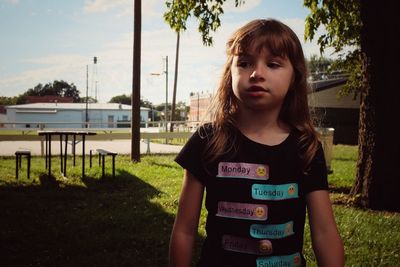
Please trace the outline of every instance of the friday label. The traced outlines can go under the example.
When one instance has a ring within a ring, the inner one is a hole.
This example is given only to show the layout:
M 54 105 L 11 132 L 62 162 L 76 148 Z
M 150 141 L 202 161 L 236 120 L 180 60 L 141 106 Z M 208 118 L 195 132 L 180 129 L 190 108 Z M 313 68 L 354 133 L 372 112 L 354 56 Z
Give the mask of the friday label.
M 261 184 L 254 184 L 252 187 L 252 195 L 253 199 L 264 200 L 273 200 L 275 201 L 289 199 L 298 198 L 298 185 L 295 183 L 292 183 L 288 184 L 273 185 Z
M 220 162 L 218 168 L 218 173 L 217 177 L 226 178 L 240 178 L 258 180 L 268 180 L 269 176 L 269 169 L 268 165 L 260 164 L 245 163 L 235 162 Z
M 294 254 L 282 256 L 262 257 L 257 259 L 256 261 L 257 263 L 257 267 L 295 267 L 300 266 L 302 265 L 300 253 L 294 253 Z
M 234 202 L 218 202 L 218 211 L 216 215 L 222 217 L 253 220 L 264 221 L 267 219 L 267 205 L 257 204 L 236 203 Z
M 222 238 L 222 246 L 224 250 L 237 252 L 249 254 L 262 255 L 268 255 L 273 252 L 272 243 L 268 240 L 257 240 L 239 237 L 228 235 L 224 235 Z
M 289 222 L 282 224 L 275 224 L 267 225 L 255 224 L 251 225 L 250 230 L 250 235 L 255 238 L 279 239 L 289 236 L 294 234 L 293 229 L 293 221 L 289 221 Z

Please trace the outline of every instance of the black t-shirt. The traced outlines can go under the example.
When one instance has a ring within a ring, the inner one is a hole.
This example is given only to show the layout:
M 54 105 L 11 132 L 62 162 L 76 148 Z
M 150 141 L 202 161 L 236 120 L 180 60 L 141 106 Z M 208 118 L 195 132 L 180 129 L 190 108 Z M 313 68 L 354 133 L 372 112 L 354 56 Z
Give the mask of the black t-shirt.
M 206 187 L 206 208 L 208 212 L 206 227 L 207 236 L 203 246 L 199 266 L 244 266 L 248 267 L 297 266 L 306 265 L 302 254 L 303 244 L 303 237 L 306 208 L 305 195 L 311 191 L 328 189 L 326 165 L 321 143 L 306 175 L 303 171 L 298 148 L 298 132 L 293 130 L 281 144 L 270 146 L 258 143 L 249 139 L 237 130 L 234 140 L 234 153 L 227 153 L 214 162 L 206 164 L 204 158 L 204 152 L 213 133 L 211 126 L 208 124 L 196 131 L 183 148 L 176 158 L 176 162 L 191 173 Z

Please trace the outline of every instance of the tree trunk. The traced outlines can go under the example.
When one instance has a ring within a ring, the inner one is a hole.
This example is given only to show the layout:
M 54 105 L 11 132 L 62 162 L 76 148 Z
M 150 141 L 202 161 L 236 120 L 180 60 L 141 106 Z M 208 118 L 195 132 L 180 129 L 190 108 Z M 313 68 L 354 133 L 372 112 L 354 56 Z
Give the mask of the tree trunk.
M 174 125 L 173 121 L 175 121 L 176 100 L 177 85 L 178 75 L 179 54 L 180 37 L 180 33 L 178 31 L 177 33 L 176 51 L 175 64 L 174 85 L 173 90 L 172 108 L 171 111 L 171 119 L 170 132 L 173 132 Z
M 140 89 L 141 59 L 141 0 L 134 0 L 134 29 L 133 52 L 133 65 L 132 96 L 131 129 L 131 161 L 136 162 L 140 162 Z
M 399 91 L 397 78 L 399 61 L 397 40 L 399 25 L 395 11 L 395 1 L 391 0 L 383 2 L 375 0 L 361 2 L 361 17 L 363 24 L 361 36 L 361 48 L 365 56 L 364 61 L 364 90 L 362 94 L 362 101 L 360 110 L 359 145 L 359 157 L 357 165 L 357 174 L 356 181 L 351 191 L 351 195 L 359 197 L 360 203 L 363 207 L 378 210 L 400 211 L 399 201 L 397 195 L 400 182 L 400 138 L 395 129 L 399 121 Z

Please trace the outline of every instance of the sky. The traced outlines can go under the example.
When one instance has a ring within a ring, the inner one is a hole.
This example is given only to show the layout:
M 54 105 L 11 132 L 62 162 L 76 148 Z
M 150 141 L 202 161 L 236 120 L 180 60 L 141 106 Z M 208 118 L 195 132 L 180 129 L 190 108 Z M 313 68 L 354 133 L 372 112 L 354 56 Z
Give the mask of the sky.
M 89 96 L 96 98 L 101 103 L 106 103 L 114 96 L 125 94 L 130 95 L 132 91 L 133 19 L 133 0 L 0 0 L 0 96 L 16 96 L 39 84 L 51 83 L 55 80 L 62 80 L 76 85 L 81 97 L 85 97 L 87 87 Z M 303 0 L 245 0 L 245 5 L 235 8 L 233 0 L 227 0 L 221 20 L 221 26 L 216 33 L 212 33 L 215 42 L 212 47 L 203 46 L 195 18 L 189 18 L 188 29 L 181 34 L 180 41 L 179 64 L 176 100 L 189 103 L 190 93 L 213 93 L 219 79 L 225 59 L 225 43 L 229 36 L 238 28 L 254 18 L 273 18 L 282 21 L 295 31 L 303 45 L 305 56 L 319 55 L 319 48 L 315 41 L 304 42 L 304 21 L 309 12 L 303 5 Z M 174 79 L 176 35 L 162 18 L 166 8 L 163 0 L 142 0 L 141 98 L 157 105 L 165 102 L 166 94 L 166 80 L 168 80 L 168 102 L 172 102 L 172 92 Z M 166 74 L 165 57 L 168 57 L 168 78 Z M 93 64 L 96 56 L 97 63 Z

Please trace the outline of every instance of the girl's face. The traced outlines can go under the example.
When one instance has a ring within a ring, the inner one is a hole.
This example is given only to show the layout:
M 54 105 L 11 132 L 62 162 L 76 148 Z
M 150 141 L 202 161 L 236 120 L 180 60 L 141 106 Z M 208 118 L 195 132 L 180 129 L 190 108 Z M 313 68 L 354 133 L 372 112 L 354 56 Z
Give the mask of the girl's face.
M 279 112 L 281 106 L 294 78 L 294 72 L 293 67 L 290 61 L 287 57 L 281 57 L 272 55 L 265 47 L 261 52 L 251 50 L 246 53 L 233 56 L 231 68 L 232 84 L 233 92 L 239 101 L 239 107 L 258 111 L 265 110 L 274 110 Z

